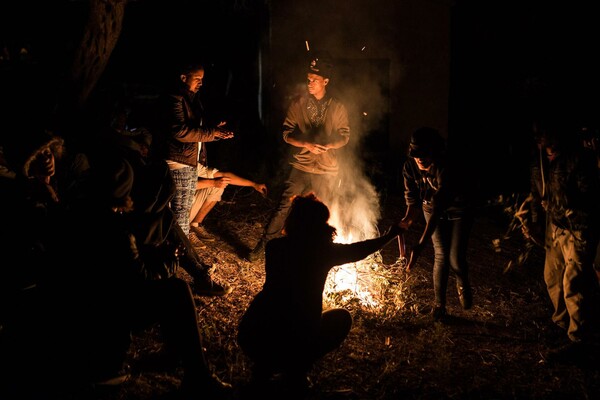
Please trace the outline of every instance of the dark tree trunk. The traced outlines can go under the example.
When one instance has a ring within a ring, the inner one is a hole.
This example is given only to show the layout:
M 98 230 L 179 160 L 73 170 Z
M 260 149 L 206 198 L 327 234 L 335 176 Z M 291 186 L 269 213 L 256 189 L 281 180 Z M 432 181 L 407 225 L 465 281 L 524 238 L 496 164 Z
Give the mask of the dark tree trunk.
M 71 72 L 72 85 L 74 89 L 75 104 L 79 107 L 83 106 L 105 69 L 111 54 L 119 38 L 122 28 L 125 6 L 128 0 L 90 0 L 89 18 L 84 30 L 79 48 L 75 51 Z
M 74 123 L 79 122 L 77 117 L 82 116 L 86 103 L 105 69 L 121 33 L 125 9 L 128 0 L 89 0 L 88 20 L 84 27 L 79 45 L 75 48 L 69 73 L 66 75 L 64 85 L 57 105 L 56 114 L 59 125 L 70 131 L 69 127 Z

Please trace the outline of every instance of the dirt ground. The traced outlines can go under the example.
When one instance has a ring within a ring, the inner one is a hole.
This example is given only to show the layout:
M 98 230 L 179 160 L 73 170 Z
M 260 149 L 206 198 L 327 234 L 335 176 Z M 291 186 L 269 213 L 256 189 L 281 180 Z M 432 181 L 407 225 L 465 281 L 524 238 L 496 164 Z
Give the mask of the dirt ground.
M 510 231 L 510 219 L 501 205 L 481 209 L 471 239 L 469 256 L 474 297 L 474 307 L 466 312 L 460 308 L 451 277 L 448 292 L 448 309 L 450 318 L 447 324 L 433 323 L 430 312 L 433 298 L 431 277 L 432 255 L 430 246 L 410 274 L 394 266 L 399 256 L 397 243 L 391 242 L 381 251 L 379 263 L 391 283 L 387 293 L 394 296 L 386 312 L 373 312 L 351 301 L 345 305 L 353 314 L 355 326 L 339 350 L 332 352 L 317 364 L 310 376 L 314 385 L 309 399 L 339 400 L 443 399 L 600 399 L 600 369 L 596 352 L 587 360 L 570 364 L 555 364 L 545 361 L 546 350 L 565 341 L 565 335 L 554 328 L 550 320 L 551 307 L 545 291 L 542 274 L 542 249 L 534 247 L 526 254 L 526 243 L 520 235 Z M 244 399 L 244 387 L 249 377 L 249 363 L 235 342 L 238 321 L 252 297 L 261 287 L 264 276 L 262 260 L 251 264 L 242 257 L 258 241 L 262 228 L 275 204 L 274 199 L 263 199 L 250 188 L 229 188 L 206 222 L 207 228 L 216 235 L 217 241 L 197 250 L 205 261 L 215 266 L 215 277 L 233 286 L 234 290 L 229 296 L 219 298 L 197 297 L 198 310 L 210 364 L 220 379 L 233 383 L 237 399 Z M 168 399 L 180 384 L 181 370 L 178 365 L 167 362 L 161 344 L 159 326 L 136 334 L 128 362 L 131 367 L 132 378 L 118 389 L 96 390 L 88 397 L 102 400 L 133 399 Z M 400 195 L 387 195 L 381 202 L 383 217 L 379 225 L 383 230 L 403 215 L 404 209 Z M 406 238 L 408 245 L 416 238 L 409 234 Z

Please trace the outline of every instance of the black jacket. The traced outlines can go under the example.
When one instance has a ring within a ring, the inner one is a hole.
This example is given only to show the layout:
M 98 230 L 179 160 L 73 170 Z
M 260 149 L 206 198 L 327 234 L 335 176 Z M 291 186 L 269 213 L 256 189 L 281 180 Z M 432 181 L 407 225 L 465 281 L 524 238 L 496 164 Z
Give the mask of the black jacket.
M 203 108 L 198 95 L 191 92 L 182 84 L 178 89 L 171 93 L 164 94 L 160 100 L 160 121 L 156 147 L 158 153 L 161 158 L 174 161 L 191 166 L 196 167 L 198 162 L 199 142 L 210 142 L 215 140 L 216 129 L 207 127 Z M 201 163 L 206 164 L 206 146 L 202 146 Z

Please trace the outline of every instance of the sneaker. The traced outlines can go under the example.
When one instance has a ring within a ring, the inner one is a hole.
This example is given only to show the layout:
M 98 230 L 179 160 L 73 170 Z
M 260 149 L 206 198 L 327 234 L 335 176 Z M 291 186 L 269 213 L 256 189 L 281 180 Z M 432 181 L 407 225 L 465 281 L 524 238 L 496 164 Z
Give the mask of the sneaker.
M 224 296 L 232 292 L 233 288 L 228 285 L 224 284 L 220 284 L 214 281 L 210 276 L 206 276 L 206 277 L 195 279 L 192 285 L 193 292 L 200 296 L 212 297 L 215 296 Z
M 436 305 L 432 313 L 433 321 L 435 322 L 439 322 L 444 323 L 446 319 L 447 315 L 447 314 L 446 310 L 444 306 Z
M 190 225 L 190 231 L 194 233 L 197 237 L 199 239 L 202 241 L 207 242 L 215 241 L 215 237 L 211 234 L 201 225 Z
M 247 257 L 248 261 L 253 262 L 257 261 L 262 257 L 264 256 L 265 247 L 266 241 L 262 238 L 258 243 L 253 250 L 250 251 Z
M 190 233 L 188 237 L 189 240 L 192 245 L 193 245 L 194 249 L 204 249 L 207 247 L 205 243 L 200 240 L 194 233 Z
M 468 285 L 461 286 L 457 283 L 456 287 L 457 289 L 458 297 L 461 305 L 464 310 L 467 310 L 471 308 L 473 299 L 472 298 L 472 291 L 470 285 L 466 284 Z

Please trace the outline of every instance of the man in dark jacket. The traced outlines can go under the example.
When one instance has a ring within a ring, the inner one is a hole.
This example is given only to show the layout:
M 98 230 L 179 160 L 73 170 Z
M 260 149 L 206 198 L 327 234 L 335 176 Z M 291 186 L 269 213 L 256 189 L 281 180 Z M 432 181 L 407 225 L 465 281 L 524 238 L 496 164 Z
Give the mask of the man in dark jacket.
M 210 142 L 216 140 L 233 138 L 233 133 L 223 128 L 225 122 L 220 123 L 213 127 L 208 126 L 203 106 L 198 93 L 203 83 L 205 69 L 200 63 L 186 65 L 181 68 L 178 82 L 172 90 L 161 97 L 161 119 L 156 149 L 158 156 L 166 160 L 174 182 L 175 192 L 169 203 L 177 222 L 186 236 L 190 233 L 190 213 L 194 201 L 198 177 L 198 163 L 206 164 L 206 149 L 205 142 Z M 224 295 L 231 292 L 231 288 L 212 282 L 209 291 L 214 294 Z

